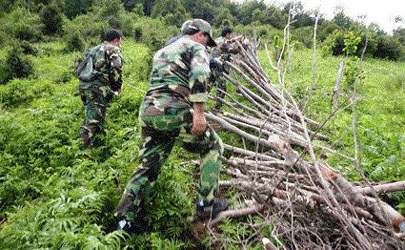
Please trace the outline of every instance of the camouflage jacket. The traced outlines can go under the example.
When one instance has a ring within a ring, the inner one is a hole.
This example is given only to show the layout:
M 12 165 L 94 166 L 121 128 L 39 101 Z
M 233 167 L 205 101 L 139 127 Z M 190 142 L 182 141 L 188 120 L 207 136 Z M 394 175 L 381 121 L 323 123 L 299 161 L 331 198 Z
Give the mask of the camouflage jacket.
M 218 57 L 227 58 L 232 54 L 238 53 L 239 49 L 237 46 L 237 44 L 232 40 L 225 39 L 225 38 L 221 36 L 214 40 L 216 41 L 217 47 L 213 48 L 212 55 L 214 57 Z
M 97 88 L 101 89 L 103 93 L 107 92 L 117 91 L 121 88 L 122 84 L 122 56 L 120 48 L 111 44 L 107 42 L 100 45 L 93 59 L 94 70 L 100 72 L 100 75 L 97 80 L 90 82 L 80 82 L 80 88 L 85 89 Z
M 180 95 L 189 103 L 198 102 L 204 103 L 208 100 L 207 91 L 207 85 L 210 72 L 208 55 L 205 47 L 201 44 L 194 41 L 187 37 L 183 37 L 175 42 L 163 48 L 156 53 L 153 59 L 151 78 L 147 91 L 150 96 L 152 91 L 158 90 L 158 92 L 174 92 Z

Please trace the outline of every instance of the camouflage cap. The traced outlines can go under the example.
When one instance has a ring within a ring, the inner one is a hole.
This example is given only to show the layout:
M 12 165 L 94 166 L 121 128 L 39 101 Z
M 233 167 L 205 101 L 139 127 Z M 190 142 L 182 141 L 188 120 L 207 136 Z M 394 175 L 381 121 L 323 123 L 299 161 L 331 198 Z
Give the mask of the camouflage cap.
M 193 19 L 191 23 L 189 24 L 188 28 L 201 31 L 209 35 L 209 40 L 207 45 L 211 47 L 217 46 L 213 38 L 212 29 L 210 24 L 206 21 L 202 19 Z
M 185 21 L 181 27 L 181 32 L 184 36 L 186 29 L 190 28 L 189 27 L 192 22 L 191 18 L 190 20 Z

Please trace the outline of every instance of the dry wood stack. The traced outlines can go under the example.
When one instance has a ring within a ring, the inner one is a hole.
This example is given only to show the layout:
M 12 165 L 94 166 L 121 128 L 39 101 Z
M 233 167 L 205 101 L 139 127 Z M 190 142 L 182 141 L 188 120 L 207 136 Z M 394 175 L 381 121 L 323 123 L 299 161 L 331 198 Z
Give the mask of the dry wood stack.
M 257 231 L 256 237 L 240 240 L 242 245 L 254 241 L 260 241 L 262 236 L 270 238 L 282 249 L 405 249 L 405 227 L 405 218 L 389 205 L 378 198 L 378 193 L 405 189 L 405 182 L 374 186 L 369 183 L 351 183 L 314 153 L 324 152 L 336 154 L 346 159 L 352 159 L 327 146 L 328 137 L 321 133 L 321 124 L 305 116 L 298 107 L 297 103 L 284 87 L 280 66 L 272 68 L 278 71 L 277 85 L 270 80 L 257 57 L 257 44 L 254 40 L 251 44 L 240 45 L 240 55 L 234 55 L 227 64 L 231 69 L 230 74 L 223 74 L 227 81 L 239 90 L 233 95 L 226 93 L 226 97 L 222 100 L 224 107 L 220 110 L 211 111 L 206 113 L 207 118 L 238 138 L 237 142 L 230 143 L 225 140 L 225 153 L 223 159 L 225 166 L 222 171 L 230 178 L 220 182 L 221 188 L 234 188 L 238 190 L 239 203 L 210 222 L 209 226 L 213 226 L 226 217 L 237 217 L 256 214 L 264 218 L 263 224 L 274 224 L 272 235 L 263 235 Z M 251 224 L 251 229 L 259 230 L 260 224 Z

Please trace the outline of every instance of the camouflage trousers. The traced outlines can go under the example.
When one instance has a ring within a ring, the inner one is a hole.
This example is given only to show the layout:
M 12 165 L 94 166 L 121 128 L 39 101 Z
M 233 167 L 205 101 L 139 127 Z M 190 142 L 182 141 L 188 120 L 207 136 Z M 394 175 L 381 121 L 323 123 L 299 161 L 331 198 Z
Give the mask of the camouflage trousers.
M 189 104 L 185 103 L 182 98 L 174 95 L 168 95 L 167 93 L 159 94 L 154 93 L 154 96 L 146 96 L 142 104 L 139 117 L 142 128 L 142 143 L 140 147 L 138 159 L 139 164 L 135 171 L 130 178 L 120 202 L 119 201 L 116 217 L 124 217 L 128 220 L 133 221 L 139 213 L 142 207 L 142 203 L 150 194 L 162 166 L 168 157 L 176 141 L 181 141 L 183 146 L 187 151 L 200 154 L 201 159 L 200 164 L 199 199 L 211 201 L 218 195 L 218 185 L 221 166 L 220 156 L 223 151 L 223 144 L 219 137 L 208 124 L 203 136 L 197 137 L 191 134 L 193 112 Z
M 227 90 L 226 81 L 226 79 L 222 76 L 221 76 L 217 78 L 216 83 L 217 88 L 216 97 L 223 99 L 225 98 L 225 94 Z M 217 100 L 215 108 L 219 110 L 222 106 L 223 105 L 221 101 L 222 100 Z
M 103 131 L 103 125 L 106 113 L 106 108 L 109 101 L 102 92 L 98 93 L 93 89 L 85 89 L 79 88 L 81 99 L 85 107 L 85 117 L 84 121 L 80 130 L 80 136 L 83 141 L 85 148 L 93 146 L 96 135 Z

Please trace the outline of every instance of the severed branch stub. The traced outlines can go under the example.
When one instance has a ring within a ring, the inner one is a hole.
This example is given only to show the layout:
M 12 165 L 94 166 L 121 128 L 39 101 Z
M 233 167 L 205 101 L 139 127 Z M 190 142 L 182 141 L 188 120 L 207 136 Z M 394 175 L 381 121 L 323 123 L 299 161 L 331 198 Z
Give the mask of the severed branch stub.
M 274 84 L 263 69 L 257 57 L 257 46 L 238 42 L 240 53 L 231 57 L 227 65 L 231 70 L 230 74 L 222 74 L 229 85 L 233 85 L 238 91 L 227 91 L 222 99 L 211 96 L 211 100 L 221 100 L 224 105 L 223 109 L 205 113 L 208 120 L 215 123 L 220 129 L 236 136 L 240 141 L 223 138 L 225 145 L 222 174 L 227 175 L 226 180 L 220 182 L 220 189 L 235 189 L 238 195 L 230 201 L 233 208 L 221 213 L 206 224 L 208 228 L 216 226 L 225 218 L 256 216 L 263 218 L 261 223 L 250 222 L 249 226 L 255 233 L 249 241 L 259 242 L 266 237 L 270 237 L 276 245 L 266 243 L 270 249 L 302 249 L 324 248 L 329 249 L 405 249 L 405 218 L 388 204 L 376 197 L 378 193 L 401 191 L 405 191 L 405 182 L 375 184 L 371 187 L 365 183 L 350 183 L 334 167 L 327 164 L 325 158 L 333 154 L 345 161 L 353 160 L 332 147 L 328 137 L 320 133 L 321 124 L 308 117 L 301 111 L 290 93 L 285 88 L 283 83 Z M 272 230 L 271 235 L 262 235 L 260 225 L 271 225 Z M 275 67 L 273 63 L 271 70 L 282 72 L 280 60 Z M 277 81 L 283 81 L 283 77 L 278 77 Z

